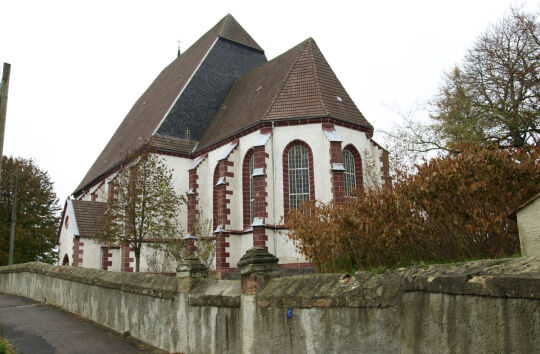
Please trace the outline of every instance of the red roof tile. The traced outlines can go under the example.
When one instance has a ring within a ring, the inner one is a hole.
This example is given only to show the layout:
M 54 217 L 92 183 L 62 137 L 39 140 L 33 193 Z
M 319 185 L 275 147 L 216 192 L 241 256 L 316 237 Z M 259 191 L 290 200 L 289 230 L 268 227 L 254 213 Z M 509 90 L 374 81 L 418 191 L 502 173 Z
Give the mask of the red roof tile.
M 285 119 L 306 119 L 316 117 L 329 117 L 356 124 L 371 132 L 373 128 L 358 109 L 341 84 L 320 51 L 314 40 L 310 38 L 272 60 L 260 66 L 239 78 L 233 86 L 218 112 L 199 141 L 197 151 L 219 142 L 236 133 L 260 122 Z
M 218 37 L 224 38 L 261 51 L 262 49 L 237 22 L 231 15 L 227 15 L 181 55 L 165 68 L 137 101 L 127 115 L 99 156 L 76 189 L 76 194 L 115 167 L 122 161 L 126 154 L 138 148 L 147 141 L 160 124 L 184 87 Z
M 71 200 L 73 206 L 79 234 L 78 236 L 93 237 L 97 235 L 101 228 L 103 217 L 107 209 L 107 203 L 93 201 Z

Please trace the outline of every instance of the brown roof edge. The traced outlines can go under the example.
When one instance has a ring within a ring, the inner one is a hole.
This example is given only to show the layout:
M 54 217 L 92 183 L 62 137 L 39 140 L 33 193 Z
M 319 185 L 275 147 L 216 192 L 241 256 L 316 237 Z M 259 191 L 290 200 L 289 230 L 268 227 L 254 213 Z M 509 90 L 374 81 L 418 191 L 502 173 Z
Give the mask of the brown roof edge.
M 124 161 L 124 159 L 121 160 L 115 164 L 110 166 L 107 170 L 99 175 L 93 179 L 88 183 L 80 188 L 75 190 L 72 194 L 75 198 L 77 197 L 85 191 L 85 189 L 89 189 L 93 187 L 95 184 L 100 183 L 102 179 L 113 173 Z
M 510 218 L 516 221 L 517 221 L 517 212 L 522 209 L 534 202 L 536 199 L 540 197 L 540 192 L 536 194 L 536 195 L 529 199 L 517 208 L 511 212 L 508 216 Z
M 60 220 L 60 223 L 59 228 L 57 234 L 57 246 L 59 243 L 61 230 L 64 223 L 64 217 L 66 212 L 67 206 L 67 199 L 64 204 L 64 206 Z
M 230 141 L 234 140 L 238 138 L 247 131 L 248 131 L 259 126 L 263 127 L 271 125 L 273 123 L 279 122 L 312 120 L 315 119 L 329 119 L 341 122 L 347 125 L 353 125 L 359 128 L 363 131 L 367 133 L 371 133 L 370 129 L 360 124 L 355 123 L 331 116 L 327 115 L 321 116 L 304 117 L 292 118 L 275 119 L 261 120 L 255 123 L 243 128 L 235 133 L 224 138 L 210 145 L 205 146 L 200 149 L 197 145 L 197 149 L 192 153 L 193 158 L 194 158 L 213 149 L 213 148 L 217 148 Z M 379 148 L 386 151 L 384 148 L 374 141 L 369 137 L 370 140 Z

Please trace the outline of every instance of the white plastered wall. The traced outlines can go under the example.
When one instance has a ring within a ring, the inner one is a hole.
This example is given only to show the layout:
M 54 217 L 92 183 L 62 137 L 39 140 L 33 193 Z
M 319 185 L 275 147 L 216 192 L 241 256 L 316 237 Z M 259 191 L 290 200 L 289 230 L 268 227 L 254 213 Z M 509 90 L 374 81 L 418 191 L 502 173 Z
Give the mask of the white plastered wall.
M 371 183 L 378 183 L 378 187 L 382 186 L 383 178 L 381 171 L 382 165 L 381 156 L 382 158 L 382 150 L 375 145 L 367 136 L 365 133 L 340 126 L 335 126 L 337 132 L 343 140 L 342 145 L 342 149 L 351 144 L 357 149 L 361 156 L 362 160 L 362 169 L 364 185 L 366 188 L 372 187 Z M 371 174 L 367 171 L 368 161 L 373 161 L 375 170 Z M 374 175 L 376 180 L 373 182 L 369 175 Z
M 74 227 L 73 223 L 75 222 L 74 216 L 70 215 L 69 211 L 67 209 L 63 219 L 61 220 L 62 224 L 60 232 L 58 251 L 58 263 L 60 266 L 66 253 L 69 258 L 69 265 L 72 265 L 73 259 L 73 247 Z M 70 218 L 69 219 L 67 228 L 65 221 L 66 217 Z
M 531 256 L 540 258 L 540 196 L 528 205 L 524 207 L 517 212 L 517 219 L 519 234 L 521 250 L 523 256 Z
M 108 259 L 111 261 L 112 265 L 108 267 L 108 270 L 111 271 L 120 272 L 121 270 L 121 249 L 119 248 L 110 248 L 108 253 L 111 253 L 111 257 Z
M 148 243 L 144 243 L 141 248 L 140 263 L 140 272 L 176 272 L 176 264 L 172 261 L 167 258 L 162 250 L 154 248 Z M 155 265 L 151 267 L 149 264 L 153 258 L 154 259 Z M 135 262 L 133 262 L 133 268 L 135 268 Z
M 266 175 L 267 179 L 267 217 L 265 223 L 272 226 L 283 225 L 284 206 L 282 161 L 284 148 L 294 140 L 302 140 L 310 146 L 313 155 L 314 171 L 315 199 L 328 203 L 332 200 L 330 164 L 330 143 L 323 132 L 321 124 L 306 124 L 308 125 L 274 127 L 272 135 L 265 146 L 265 150 L 268 154 Z M 231 223 L 227 229 L 239 231 L 243 231 L 243 210 L 242 165 L 246 154 L 253 146 L 260 132 L 256 131 L 239 139 L 238 145 L 230 154 L 228 160 L 234 162 L 234 178 L 227 178 L 228 190 L 233 190 L 233 195 L 229 196 L 231 213 L 229 217 Z M 208 153 L 208 157 L 197 168 L 199 188 L 199 207 L 205 217 L 212 220 L 213 214 L 213 174 L 219 159 L 230 144 L 226 144 Z M 362 156 L 364 180 L 365 184 L 370 182 L 366 170 L 366 161 L 370 160 L 374 161 L 375 174 L 381 184 L 382 150 L 370 141 L 364 132 L 336 126 L 336 130 L 343 140 L 342 148 L 351 143 Z M 280 263 L 297 263 L 306 261 L 297 251 L 295 245 L 287 236 L 287 230 L 274 231 L 267 228 L 268 244 L 269 251 L 280 258 Z M 252 232 L 241 234 L 231 234 L 228 261 L 231 267 L 235 267 L 239 259 L 253 244 Z
M 175 192 L 179 195 L 186 195 L 189 189 L 189 175 L 188 171 L 191 167 L 193 163 L 192 159 L 185 158 L 166 155 L 160 155 L 165 162 L 168 168 L 173 169 L 173 185 Z M 187 231 L 187 205 L 185 204 L 181 206 L 180 217 L 180 221 L 181 229 L 178 231 L 180 235 L 184 235 Z
M 81 247 L 83 251 L 82 259 L 83 257 L 82 267 L 87 268 L 101 269 L 101 247 L 99 242 L 94 238 L 84 237 L 80 237 L 80 241 L 85 244 Z

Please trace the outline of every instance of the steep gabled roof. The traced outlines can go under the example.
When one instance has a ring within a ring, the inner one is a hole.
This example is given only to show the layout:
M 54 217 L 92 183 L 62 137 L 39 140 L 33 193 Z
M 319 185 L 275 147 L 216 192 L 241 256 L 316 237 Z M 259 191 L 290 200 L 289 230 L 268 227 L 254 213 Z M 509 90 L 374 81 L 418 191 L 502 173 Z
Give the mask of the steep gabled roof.
M 115 167 L 120 163 L 127 153 L 144 145 L 158 128 L 193 76 L 218 38 L 223 38 L 258 51 L 263 52 L 261 48 L 231 15 L 227 15 L 188 49 L 165 68 L 137 101 L 131 109 L 108 143 L 76 189 L 76 194 Z
M 263 121 L 267 121 L 287 119 L 306 119 L 316 117 L 332 117 L 347 122 L 356 124 L 371 132 L 373 128 L 358 109 L 345 90 L 327 62 L 313 39 L 309 38 L 276 58 L 254 69 L 241 77 L 235 82 L 223 104 L 201 138 L 198 145 L 197 150 L 206 148 L 240 131 Z
M 94 201 L 71 200 L 78 230 L 78 236 L 92 237 L 96 236 L 101 229 L 102 221 L 107 208 L 107 203 Z

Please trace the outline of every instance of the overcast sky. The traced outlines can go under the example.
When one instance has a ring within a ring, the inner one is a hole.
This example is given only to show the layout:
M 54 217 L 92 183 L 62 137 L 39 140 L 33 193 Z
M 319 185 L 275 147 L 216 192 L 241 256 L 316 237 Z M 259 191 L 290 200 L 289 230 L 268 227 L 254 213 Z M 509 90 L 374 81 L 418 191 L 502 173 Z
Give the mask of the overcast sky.
M 61 203 L 73 192 L 132 106 L 161 70 L 175 58 L 178 39 L 185 50 L 229 12 L 265 50 L 267 58 L 271 59 L 309 37 L 313 37 L 329 63 L 360 110 L 377 129 L 390 129 L 399 118 L 395 108 L 405 110 L 433 96 L 444 72 L 460 61 L 477 36 L 508 12 L 510 5 L 520 5 L 533 12 L 540 10 L 539 1 L 511 2 L 507 0 L 355 1 L 173 1 L 46 1 L 0 0 L 0 61 L 12 64 L 4 148 L 4 154 L 34 159 L 38 166 L 49 172 Z

